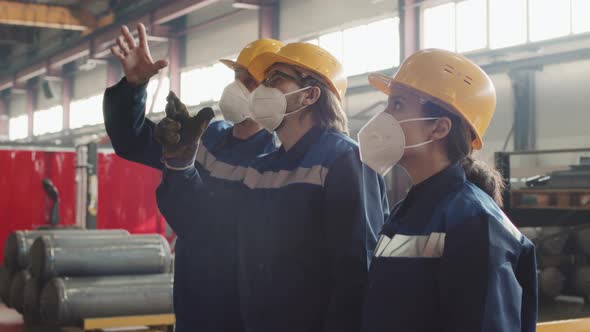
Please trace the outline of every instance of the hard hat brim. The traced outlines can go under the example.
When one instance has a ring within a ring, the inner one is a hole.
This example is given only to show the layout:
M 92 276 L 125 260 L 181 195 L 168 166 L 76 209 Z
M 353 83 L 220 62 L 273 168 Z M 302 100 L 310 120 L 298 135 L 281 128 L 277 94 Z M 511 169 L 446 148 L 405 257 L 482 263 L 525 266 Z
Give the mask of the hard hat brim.
M 223 64 L 229 68 L 233 70 L 235 70 L 238 65 L 239 67 L 239 64 L 235 61 L 227 59 L 220 59 L 219 62 Z
M 411 90 L 415 91 L 415 89 L 405 84 L 398 81 L 391 77 L 384 75 L 380 73 L 372 73 L 368 75 L 368 80 L 371 86 L 389 96 L 391 92 L 395 87 L 396 83 Z M 452 110 L 456 114 L 460 116 L 465 120 L 475 135 L 476 136 L 472 143 L 472 148 L 476 150 L 481 150 L 483 147 L 483 139 L 479 134 L 475 126 L 459 111 L 435 97 L 417 91 L 426 98 L 446 109 Z
M 340 101 L 342 97 L 338 91 L 338 90 L 329 79 L 314 69 L 302 63 L 272 52 L 267 52 L 259 55 L 252 61 L 248 69 L 255 79 L 262 83 L 269 69 L 275 64 L 281 63 L 283 64 L 296 66 L 310 71 L 314 73 L 318 76 L 322 77 L 324 83 L 335 93 Z

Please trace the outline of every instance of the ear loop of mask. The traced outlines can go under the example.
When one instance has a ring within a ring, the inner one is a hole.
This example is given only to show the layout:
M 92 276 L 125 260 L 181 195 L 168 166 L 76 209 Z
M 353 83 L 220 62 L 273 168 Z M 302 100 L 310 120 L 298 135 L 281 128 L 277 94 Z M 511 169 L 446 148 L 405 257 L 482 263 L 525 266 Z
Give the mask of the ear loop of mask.
M 287 93 L 283 95 L 286 96 L 300 92 L 312 88 L 312 86 L 309 86 Z M 305 108 L 310 105 L 304 105 L 304 106 L 296 110 L 289 113 L 287 113 L 283 116 L 289 116 L 295 114 L 305 109 Z
M 400 124 L 410 122 L 420 121 L 424 121 L 435 120 L 440 119 L 440 117 L 424 117 L 422 118 L 418 118 L 403 120 L 397 122 Z M 404 149 L 408 149 L 417 148 L 431 143 L 435 140 L 429 140 L 421 143 L 413 144 L 414 145 L 405 146 Z
M 308 86 L 294 91 L 283 94 L 283 96 L 285 96 L 297 93 L 305 90 L 311 88 L 311 86 Z M 304 106 L 299 109 L 289 113 L 286 113 L 282 116 L 284 117 L 297 113 L 301 111 L 307 107 L 308 106 Z M 274 116 L 275 115 L 271 115 L 269 116 L 261 117 L 259 118 L 260 120 L 270 118 Z

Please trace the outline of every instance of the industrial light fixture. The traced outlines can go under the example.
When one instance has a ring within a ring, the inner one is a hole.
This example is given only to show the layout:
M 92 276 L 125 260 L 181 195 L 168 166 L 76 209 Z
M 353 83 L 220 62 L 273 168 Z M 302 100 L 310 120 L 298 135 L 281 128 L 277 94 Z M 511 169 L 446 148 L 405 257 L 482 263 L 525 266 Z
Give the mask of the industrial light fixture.
M 84 58 L 76 60 L 76 65 L 79 71 L 90 71 L 96 68 L 97 65 L 102 65 L 107 63 L 105 60 L 101 59 L 95 59 L 87 57 L 84 57 Z
M 247 1 L 243 0 L 236 0 L 232 3 L 232 7 L 234 8 L 241 9 L 253 10 L 257 10 L 260 8 L 260 4 L 256 2 Z

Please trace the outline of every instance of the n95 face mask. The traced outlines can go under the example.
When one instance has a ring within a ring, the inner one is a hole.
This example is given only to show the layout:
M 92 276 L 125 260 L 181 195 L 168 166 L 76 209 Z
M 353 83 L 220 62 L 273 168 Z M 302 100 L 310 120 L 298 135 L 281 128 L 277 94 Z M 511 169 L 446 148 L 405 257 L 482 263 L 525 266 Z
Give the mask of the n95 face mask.
M 358 134 L 359 145 L 361 161 L 378 173 L 383 176 L 402 158 L 405 149 L 416 148 L 430 143 L 434 140 L 429 140 L 424 142 L 412 145 L 406 146 L 406 140 L 404 132 L 400 124 L 408 122 L 434 120 L 439 119 L 435 117 L 416 118 L 399 121 L 391 114 L 384 112 L 380 112 L 365 124 Z
M 219 104 L 224 119 L 233 123 L 238 124 L 251 117 L 249 110 L 249 100 L 250 92 L 241 81 L 235 79 L 235 81 L 226 86 L 222 94 Z
M 302 110 L 308 106 L 304 106 L 299 109 L 289 113 L 287 113 L 287 101 L 286 96 L 300 92 L 311 88 L 311 86 L 300 89 L 284 94 L 281 90 L 260 85 L 259 87 L 252 92 L 249 102 L 250 106 L 250 111 L 253 119 L 269 131 L 273 131 L 279 127 L 285 116 L 293 115 Z

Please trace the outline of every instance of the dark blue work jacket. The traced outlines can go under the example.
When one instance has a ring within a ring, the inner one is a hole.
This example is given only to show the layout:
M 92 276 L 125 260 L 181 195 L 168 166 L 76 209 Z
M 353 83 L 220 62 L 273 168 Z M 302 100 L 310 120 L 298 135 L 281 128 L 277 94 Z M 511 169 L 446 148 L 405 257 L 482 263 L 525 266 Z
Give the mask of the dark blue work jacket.
M 389 332 L 393 331 L 414 332 L 484 332 L 535 332 L 537 313 L 537 277 L 534 247 L 530 241 L 522 235 L 496 204 L 491 197 L 467 180 L 463 168 L 456 164 L 411 189 L 406 199 L 396 208 L 383 228 L 371 267 L 369 286 L 364 313 L 363 332 Z
M 383 178 L 361 163 L 357 144 L 343 134 L 315 127 L 310 130 L 288 151 L 281 149 L 256 159 L 249 167 L 218 164 L 218 160 L 212 160 L 210 165 L 217 165 L 218 172 L 210 172 L 209 176 L 237 182 L 235 204 L 224 208 L 236 210 L 238 264 L 237 269 L 241 314 L 245 331 L 262 332 L 356 332 L 360 330 L 362 308 L 367 281 L 369 262 L 388 209 Z M 206 196 L 202 172 L 197 167 L 183 171 L 166 170 L 163 181 L 157 192 L 158 205 L 165 216 L 171 215 L 179 228 L 190 227 L 199 214 L 200 204 L 194 204 Z
M 275 136 L 264 129 L 245 141 L 234 137 L 232 133 L 233 125 L 224 121 L 212 122 L 202 136 L 195 167 L 199 170 L 206 188 L 206 194 L 199 202 L 199 214 L 191 221 L 190 232 L 177 226 L 181 224 L 173 221 L 174 216 L 169 214 L 165 216 L 177 235 L 175 254 L 174 293 L 174 308 L 177 320 L 176 332 L 195 331 L 243 331 L 237 289 L 238 285 L 236 267 L 237 262 L 235 212 L 232 206 L 237 205 L 230 180 L 208 176 L 212 173 L 221 172 L 226 165 L 246 166 L 256 157 L 276 150 Z M 143 164 L 158 169 L 163 169 L 161 145 L 153 138 L 154 123 L 145 117 L 146 86 L 132 86 L 124 79 L 116 85 L 106 90 L 103 109 L 106 129 L 117 155 L 125 159 Z

